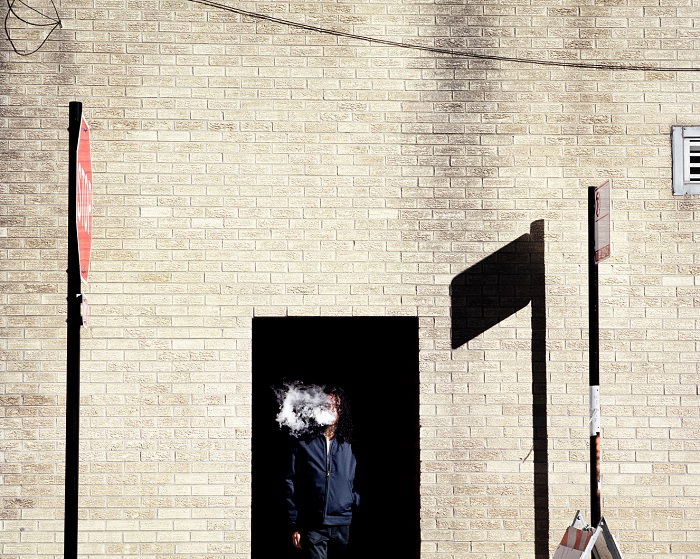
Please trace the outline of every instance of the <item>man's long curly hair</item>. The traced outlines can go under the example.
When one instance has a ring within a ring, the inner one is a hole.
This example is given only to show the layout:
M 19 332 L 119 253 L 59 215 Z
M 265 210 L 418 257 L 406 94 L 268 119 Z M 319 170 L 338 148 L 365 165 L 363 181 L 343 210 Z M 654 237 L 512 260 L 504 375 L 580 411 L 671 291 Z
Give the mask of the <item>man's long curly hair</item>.
M 327 385 L 324 391 L 330 396 L 335 396 L 339 401 L 338 412 L 339 418 L 335 430 L 335 437 L 342 442 L 352 442 L 352 434 L 353 428 L 351 411 L 348 398 L 344 390 L 340 387 L 336 385 Z

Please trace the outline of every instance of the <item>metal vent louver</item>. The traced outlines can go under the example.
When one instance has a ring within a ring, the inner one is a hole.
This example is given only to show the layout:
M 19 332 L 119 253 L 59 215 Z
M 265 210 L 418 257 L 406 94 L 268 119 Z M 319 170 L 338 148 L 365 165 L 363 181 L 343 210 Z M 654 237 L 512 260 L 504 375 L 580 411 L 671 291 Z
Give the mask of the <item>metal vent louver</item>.
M 686 139 L 684 142 L 685 146 L 684 168 L 685 166 L 684 180 L 687 182 L 700 182 L 700 138 L 698 139 Z
M 673 193 L 677 195 L 694 194 L 700 194 L 700 126 L 672 126 L 673 183 Z

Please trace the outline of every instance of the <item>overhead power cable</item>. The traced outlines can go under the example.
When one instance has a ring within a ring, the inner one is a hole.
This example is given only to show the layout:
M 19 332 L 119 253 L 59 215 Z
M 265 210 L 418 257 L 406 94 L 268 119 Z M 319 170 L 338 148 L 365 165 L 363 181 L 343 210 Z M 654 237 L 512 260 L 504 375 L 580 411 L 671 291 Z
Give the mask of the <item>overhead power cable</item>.
M 51 2 L 55 12 L 55 18 L 47 15 L 27 3 L 23 0 L 7 0 L 7 11 L 4 20 L 4 27 L 5 33 L 10 44 L 15 53 L 22 56 L 28 56 L 40 50 L 47 41 L 55 29 L 62 26 L 61 20 L 53 0 Z M 33 50 L 26 52 L 18 50 L 12 38 L 8 21 L 11 15 L 21 22 L 31 27 L 52 27 L 42 42 Z M 18 14 L 14 7 L 16 2 L 22 5 L 29 10 L 44 18 L 48 22 L 40 23 L 27 19 Z
M 219 3 L 212 0 L 186 0 L 192 3 L 196 3 L 248 17 L 271 22 L 290 27 L 318 33 L 362 41 L 394 47 L 449 55 L 458 58 L 464 58 L 522 63 L 550 66 L 600 70 L 639 71 L 672 72 L 700 72 L 700 68 L 655 66 L 651 65 L 634 65 L 578 62 L 534 59 L 485 54 L 472 51 L 460 50 L 407 43 L 366 36 L 304 24 L 238 8 Z

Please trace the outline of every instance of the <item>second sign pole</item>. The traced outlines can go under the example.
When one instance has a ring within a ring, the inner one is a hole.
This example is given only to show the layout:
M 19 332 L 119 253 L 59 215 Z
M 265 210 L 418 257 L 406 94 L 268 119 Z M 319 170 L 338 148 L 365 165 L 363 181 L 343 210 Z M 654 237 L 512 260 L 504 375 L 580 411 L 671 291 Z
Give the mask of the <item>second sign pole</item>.
M 599 305 L 598 282 L 598 267 L 595 256 L 596 196 L 596 187 L 588 187 L 588 267 L 589 289 L 589 397 L 590 419 L 590 463 L 591 525 L 595 527 L 599 524 L 601 515 L 600 459 L 601 455 L 600 420 L 599 368 Z

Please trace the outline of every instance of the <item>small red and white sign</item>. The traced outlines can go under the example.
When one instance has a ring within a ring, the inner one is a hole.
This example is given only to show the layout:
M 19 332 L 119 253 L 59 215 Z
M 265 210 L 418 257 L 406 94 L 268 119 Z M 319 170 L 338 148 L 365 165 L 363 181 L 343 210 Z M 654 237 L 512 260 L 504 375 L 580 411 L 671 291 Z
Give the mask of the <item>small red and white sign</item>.
M 566 531 L 554 555 L 553 559 L 580 559 L 583 555 L 594 532 L 584 530 L 571 526 Z
M 595 189 L 595 216 L 594 239 L 595 260 L 596 264 L 602 260 L 609 257 L 611 253 L 610 242 L 610 181 L 608 180 Z
M 76 220 L 81 278 L 87 282 L 88 277 L 92 235 L 93 203 L 93 184 L 90 149 L 90 134 L 88 124 L 83 115 L 81 117 L 77 151 L 76 184 Z

